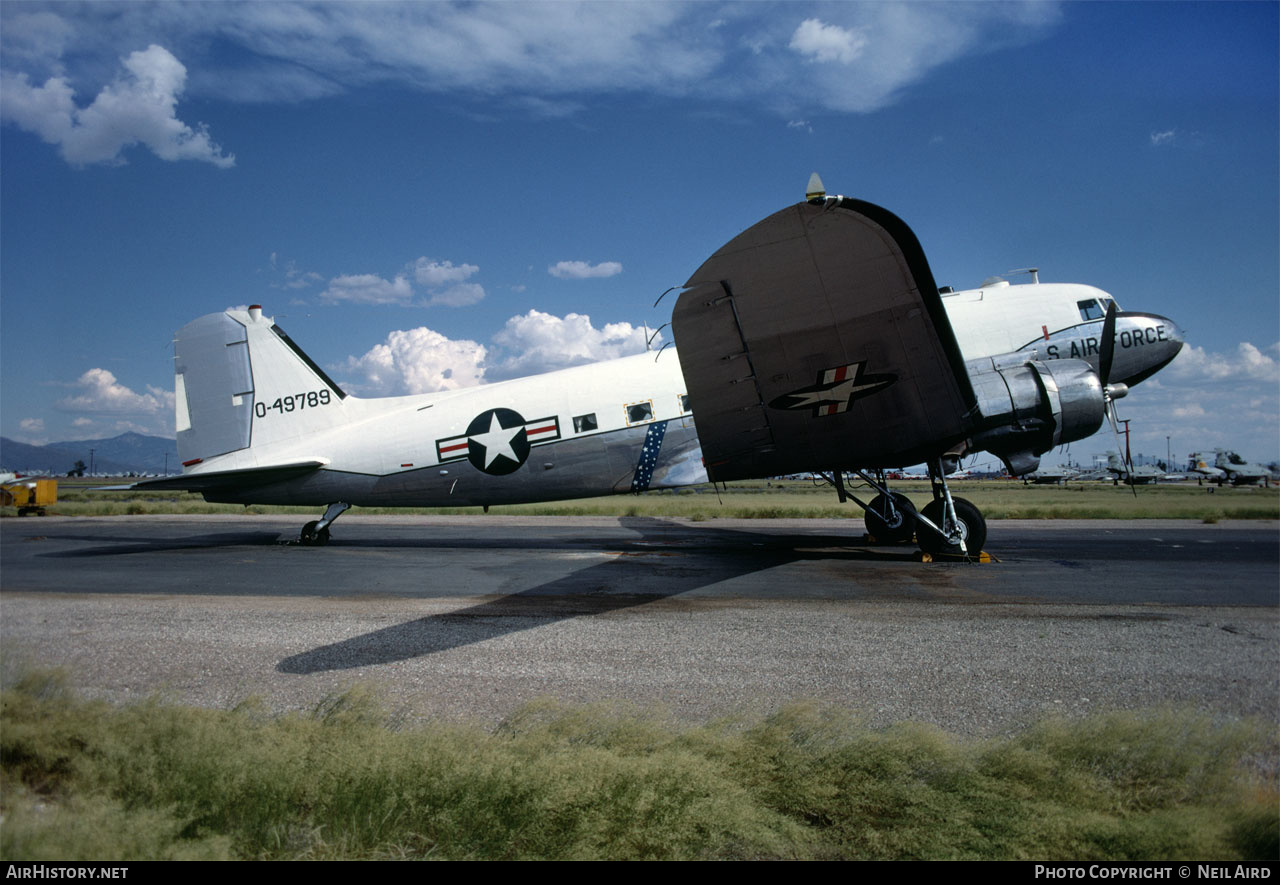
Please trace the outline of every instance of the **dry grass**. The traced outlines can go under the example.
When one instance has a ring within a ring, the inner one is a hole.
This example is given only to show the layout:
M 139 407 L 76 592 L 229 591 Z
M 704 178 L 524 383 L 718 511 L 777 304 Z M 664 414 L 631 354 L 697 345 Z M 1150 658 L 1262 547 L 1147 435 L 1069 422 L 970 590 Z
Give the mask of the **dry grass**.
M 848 711 L 798 704 L 757 722 L 722 721 L 691 728 L 645 712 L 543 703 L 517 712 L 496 730 L 438 723 L 408 728 L 360 689 L 331 697 L 305 713 L 269 717 L 253 702 L 220 711 L 149 702 L 121 707 L 76 699 L 57 672 L 18 673 L 0 697 L 1 854 L 5 860 L 196 858 L 686 859 L 833 858 L 1275 859 L 1279 821 L 1274 784 L 1260 784 L 1242 765 L 1254 754 L 1275 755 L 1275 734 L 1259 722 L 1220 723 L 1189 712 L 1115 713 L 1077 721 L 1048 721 L 1005 740 L 963 740 L 918 723 L 873 730 Z

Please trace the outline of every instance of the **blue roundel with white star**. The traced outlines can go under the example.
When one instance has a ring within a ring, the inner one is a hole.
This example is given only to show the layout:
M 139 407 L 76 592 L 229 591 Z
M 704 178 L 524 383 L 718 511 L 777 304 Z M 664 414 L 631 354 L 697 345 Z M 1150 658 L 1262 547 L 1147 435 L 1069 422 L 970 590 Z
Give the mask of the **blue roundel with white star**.
M 520 414 L 510 409 L 498 408 L 484 411 L 474 419 L 467 428 L 467 456 L 472 465 L 483 472 L 493 475 L 505 475 L 513 472 L 523 465 L 529 456 L 530 444 L 526 434 L 526 421 Z

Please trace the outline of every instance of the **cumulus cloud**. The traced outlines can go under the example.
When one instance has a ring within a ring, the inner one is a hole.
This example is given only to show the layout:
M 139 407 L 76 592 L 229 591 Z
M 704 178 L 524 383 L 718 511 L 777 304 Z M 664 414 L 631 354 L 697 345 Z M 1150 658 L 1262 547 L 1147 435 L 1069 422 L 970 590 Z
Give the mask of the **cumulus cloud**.
M 55 406 L 61 411 L 106 415 L 130 415 L 139 416 L 172 414 L 174 407 L 174 393 L 148 385 L 146 393 L 138 393 L 119 383 L 113 373 L 103 368 L 92 368 L 81 375 L 74 385 L 80 389 L 79 393 L 59 400 Z
M 384 343 L 377 345 L 360 357 L 351 357 L 336 369 L 352 379 L 346 383 L 357 393 L 372 396 L 415 394 L 468 387 L 482 383 L 485 371 L 483 365 L 487 352 L 484 346 L 469 340 L 453 340 L 426 327 L 393 331 Z
M 39 86 L 32 85 L 26 72 L 0 71 L 0 119 L 38 135 L 46 142 L 57 145 L 64 159 L 76 166 L 100 163 L 124 164 L 121 154 L 127 148 L 140 143 L 164 160 L 199 160 L 227 169 L 235 164 L 234 155 L 224 154 L 202 124 L 193 129 L 176 117 L 176 102 L 184 90 L 187 73 L 185 66 L 163 47 L 153 44 L 145 50 L 135 51 L 121 61 L 124 69 L 86 108 L 77 107 L 69 80 L 60 76 L 51 77 Z
M 412 286 L 402 274 L 389 281 L 373 274 L 340 275 L 330 280 L 328 286 L 320 295 L 321 299 L 330 302 L 344 301 L 360 304 L 393 304 L 406 305 L 411 302 L 413 295 Z
M 44 432 L 44 422 L 42 418 L 23 418 L 19 423 L 19 427 L 24 433 L 33 434 L 38 434 Z
M 626 356 L 646 350 L 644 328 L 624 322 L 595 327 L 588 316 L 570 313 L 563 318 L 531 309 L 528 313 L 510 318 L 488 347 L 471 340 L 456 340 L 425 327 L 392 332 L 386 340 L 359 357 L 353 356 L 332 369 L 341 375 L 342 383 L 361 395 L 398 395 L 448 390 Z
M 1200 347 L 1184 346 L 1179 354 L 1160 376 L 1162 381 L 1239 382 L 1257 382 L 1275 385 L 1280 384 L 1280 361 L 1264 352 L 1250 342 L 1240 342 L 1233 353 L 1211 353 Z M 1280 342 L 1267 349 L 1275 353 L 1280 351 Z
M 527 314 L 512 317 L 493 338 L 501 353 L 500 361 L 490 367 L 490 380 L 497 380 L 539 373 L 561 368 L 616 358 L 645 351 L 644 329 L 625 322 L 605 324 L 602 328 L 594 328 L 588 315 L 569 313 L 563 318 L 531 309 Z
M 478 266 L 464 263 L 457 265 L 448 260 L 441 262 L 421 256 L 412 266 L 415 281 L 425 286 L 433 288 L 464 281 L 479 271 Z
M 192 66 L 190 92 L 235 101 L 303 100 L 383 83 L 429 92 L 461 94 L 536 116 L 576 114 L 590 107 L 592 96 L 624 92 L 766 106 L 790 120 L 806 108 L 862 112 L 886 106 L 905 88 L 956 57 L 1038 39 L 1061 19 L 1058 4 L 1043 2 L 1008 3 L 730 4 L 651 1 L 643 3 L 322 4 L 278 2 L 267 4 L 93 4 L 49 7 L 42 20 L 14 27 L 26 4 L 2 4 L 4 55 L 30 74 L 48 72 L 39 55 L 55 57 L 79 71 L 98 73 L 105 51 L 119 56 L 137 47 L 138 34 L 158 35 Z M 213 52 L 214 45 L 239 50 Z
M 426 303 L 429 306 L 462 307 L 477 303 L 485 297 L 485 290 L 481 285 L 474 283 L 465 283 L 446 288 L 432 293 Z
M 749 80 L 748 89 L 784 113 L 815 107 L 838 112 L 866 113 L 892 104 L 904 89 L 924 79 L 933 70 L 968 54 L 1037 39 L 1059 20 L 1060 12 L 1054 4 L 871 3 L 823 6 L 823 19 L 808 17 L 796 26 L 785 43 L 786 57 L 781 54 L 782 47 L 767 46 L 762 56 L 758 74 L 772 73 L 777 79 L 771 99 L 768 79 Z
M 63 54 L 68 43 L 74 39 L 75 29 L 72 24 L 51 11 L 23 12 L 5 16 L 2 40 L 3 54 L 7 62 L 43 71 L 48 76 L 62 71 L 57 61 Z
M 450 261 L 441 262 L 421 256 L 411 267 L 415 280 L 428 289 L 429 297 L 425 303 L 429 306 L 461 307 L 477 303 L 485 297 L 485 290 L 480 284 L 463 282 L 479 271 L 478 266 L 466 263 L 455 265 Z
M 292 269 L 286 272 L 286 279 L 282 287 L 288 289 L 296 289 L 305 288 L 314 285 L 323 281 L 323 276 L 314 272 L 304 272 L 296 269 Z
M 426 258 L 419 258 L 391 280 L 372 274 L 342 275 L 331 280 L 319 297 L 328 303 L 345 302 L 358 304 L 407 306 L 411 305 L 461 307 L 477 303 L 487 295 L 479 283 L 463 282 L 479 270 L 478 266 L 467 264 L 455 265 L 448 261 L 441 262 Z M 427 289 L 426 298 L 414 302 L 415 290 L 409 277 Z M 308 277 L 298 277 L 299 285 L 307 285 Z
M 1121 417 L 1131 419 L 1133 450 L 1162 456 L 1170 445 L 1179 464 L 1184 464 L 1187 452 L 1227 448 L 1246 454 L 1250 459 L 1265 462 L 1280 456 L 1280 344 L 1262 349 L 1249 342 L 1241 342 L 1231 351 L 1213 352 L 1200 347 L 1185 346 L 1176 359 L 1157 375 L 1135 387 L 1131 394 L 1117 403 Z M 1108 446 L 1114 448 L 1107 429 L 1104 437 Z
M 790 48 L 818 62 L 837 62 L 848 65 L 858 58 L 867 44 L 867 38 L 858 31 L 824 23 L 817 18 L 804 20 L 796 29 L 789 44 Z
M 611 277 L 622 272 L 622 265 L 617 262 L 603 262 L 593 265 L 583 261 L 560 261 L 548 268 L 548 273 L 560 279 L 579 279 Z
M 1170 143 L 1175 139 L 1175 130 L 1165 130 L 1163 131 L 1153 131 L 1150 136 L 1150 141 L 1153 146 L 1158 146 Z

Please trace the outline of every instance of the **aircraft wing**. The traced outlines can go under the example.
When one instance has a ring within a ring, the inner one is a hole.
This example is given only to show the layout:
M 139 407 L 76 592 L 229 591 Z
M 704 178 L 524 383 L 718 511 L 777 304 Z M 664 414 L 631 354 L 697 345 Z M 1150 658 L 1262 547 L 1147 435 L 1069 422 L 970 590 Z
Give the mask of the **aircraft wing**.
M 862 201 L 835 197 L 791 206 L 750 227 L 711 256 L 689 279 L 673 311 L 673 329 L 709 477 L 724 480 L 849 467 L 888 467 L 920 462 L 964 438 L 976 398 L 922 248 L 908 226 L 887 210 Z
M 193 473 L 142 481 L 128 486 L 108 487 L 117 490 L 182 490 L 203 492 L 217 490 L 238 490 L 265 486 L 302 476 L 325 466 L 328 462 L 322 459 L 313 459 L 284 464 L 242 469 Z

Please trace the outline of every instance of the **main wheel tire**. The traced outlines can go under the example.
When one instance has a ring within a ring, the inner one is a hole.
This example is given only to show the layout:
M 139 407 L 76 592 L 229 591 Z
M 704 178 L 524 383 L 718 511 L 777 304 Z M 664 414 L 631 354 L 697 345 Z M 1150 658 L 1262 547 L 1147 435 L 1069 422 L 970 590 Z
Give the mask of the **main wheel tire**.
M 914 506 L 903 494 L 891 493 L 893 502 L 893 514 L 886 519 L 888 498 L 882 494 L 876 496 L 871 502 L 864 514 L 864 521 L 868 534 L 878 541 L 889 544 L 898 543 L 909 540 L 915 532 Z
M 317 530 L 318 521 L 313 521 L 305 524 L 300 533 L 300 543 L 305 546 L 323 546 L 328 543 L 329 537 L 329 530 L 327 526 L 325 528 Z
M 987 531 L 985 520 L 976 506 L 964 498 L 952 497 L 961 534 L 964 538 L 967 554 L 974 556 L 981 552 L 986 541 Z M 958 546 L 948 544 L 944 537 L 926 526 L 921 525 L 917 534 L 918 543 L 922 550 L 929 553 L 959 553 Z M 922 510 L 922 515 L 940 527 L 942 526 L 945 506 L 943 500 L 934 500 Z

